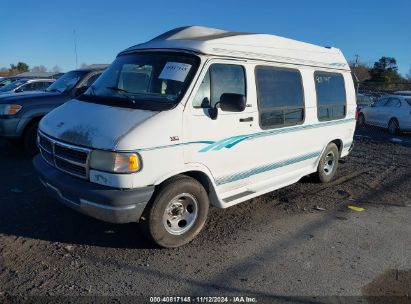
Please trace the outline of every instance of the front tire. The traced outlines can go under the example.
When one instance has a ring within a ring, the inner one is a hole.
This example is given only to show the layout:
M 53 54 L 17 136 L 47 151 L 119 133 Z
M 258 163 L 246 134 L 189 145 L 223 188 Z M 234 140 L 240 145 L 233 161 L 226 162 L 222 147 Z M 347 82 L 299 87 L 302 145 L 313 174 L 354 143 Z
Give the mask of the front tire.
M 365 124 L 365 117 L 363 113 L 360 113 L 358 119 L 358 125 L 361 126 L 365 126 L 366 122 Z
M 25 130 L 23 138 L 23 144 L 24 150 L 27 155 L 31 157 L 39 153 L 39 151 L 36 143 L 37 137 L 38 126 L 38 122 L 36 122 L 32 124 Z
M 315 176 L 317 181 L 322 183 L 326 183 L 330 182 L 333 178 L 335 174 L 338 167 L 339 157 L 339 152 L 338 148 L 335 143 L 329 143 L 320 159 Z
M 154 199 L 150 204 L 145 212 L 144 220 L 142 223 L 146 236 L 153 242 L 159 246 L 167 248 L 179 247 L 193 240 L 203 227 L 206 221 L 209 207 L 209 202 L 207 193 L 202 185 L 196 180 L 187 176 L 180 176 L 167 181 L 161 186 Z

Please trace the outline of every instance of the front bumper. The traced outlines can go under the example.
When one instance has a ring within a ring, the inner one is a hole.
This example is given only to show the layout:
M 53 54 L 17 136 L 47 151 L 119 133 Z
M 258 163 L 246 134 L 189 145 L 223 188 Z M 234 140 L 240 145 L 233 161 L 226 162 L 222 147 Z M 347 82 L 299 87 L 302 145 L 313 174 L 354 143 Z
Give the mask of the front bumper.
M 121 223 L 138 222 L 148 202 L 152 196 L 154 191 L 154 186 L 150 186 L 142 188 L 122 190 L 93 183 L 66 174 L 53 167 L 44 161 L 41 155 L 37 155 L 33 160 L 34 167 L 39 175 L 41 181 L 51 195 L 65 205 L 70 207 L 82 213 L 101 220 L 112 223 Z
M 3 137 L 12 138 L 16 138 L 20 136 L 20 135 L 17 130 L 18 130 L 18 125 L 21 119 L 17 118 L 6 118 L 2 117 L 4 118 L 0 118 L 0 136 Z

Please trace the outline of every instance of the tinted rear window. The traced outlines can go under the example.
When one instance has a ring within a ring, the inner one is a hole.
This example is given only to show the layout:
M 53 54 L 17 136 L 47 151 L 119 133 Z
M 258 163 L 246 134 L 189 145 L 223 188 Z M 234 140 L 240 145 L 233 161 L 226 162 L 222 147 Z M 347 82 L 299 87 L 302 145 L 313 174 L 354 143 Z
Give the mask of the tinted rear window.
M 346 107 L 346 95 L 345 90 L 344 79 L 342 75 L 334 73 L 322 72 L 317 71 L 314 74 L 316 88 L 318 111 L 318 118 L 320 121 L 329 120 L 340 119 L 345 117 Z

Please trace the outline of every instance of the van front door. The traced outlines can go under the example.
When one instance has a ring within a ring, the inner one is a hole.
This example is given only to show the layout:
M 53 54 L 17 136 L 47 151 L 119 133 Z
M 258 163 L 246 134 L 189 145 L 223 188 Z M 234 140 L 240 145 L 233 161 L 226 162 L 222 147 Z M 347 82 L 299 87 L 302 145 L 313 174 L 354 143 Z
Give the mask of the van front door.
M 255 95 L 247 91 L 247 87 L 252 87 L 246 85 L 246 71 L 245 66 L 227 61 L 211 61 L 205 66 L 191 97 L 186 106 L 183 127 L 185 146 L 185 163 L 197 164 L 207 167 L 213 176 L 217 191 L 223 198 L 235 193 L 235 190 L 247 185 L 247 177 L 240 174 L 250 169 L 253 165 L 252 151 L 249 145 L 244 142 L 246 135 L 254 132 L 257 115 L 249 96 Z M 241 112 L 228 112 L 218 109 L 217 117 L 213 119 L 208 110 L 217 106 L 223 93 L 233 93 L 246 95 L 247 100 L 247 108 Z

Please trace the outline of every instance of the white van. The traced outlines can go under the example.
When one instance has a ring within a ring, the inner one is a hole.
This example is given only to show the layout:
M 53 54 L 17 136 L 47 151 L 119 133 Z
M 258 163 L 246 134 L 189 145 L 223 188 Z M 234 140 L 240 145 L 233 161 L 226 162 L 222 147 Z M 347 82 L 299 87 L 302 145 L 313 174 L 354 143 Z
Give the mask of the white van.
M 349 66 L 339 49 L 318 46 L 271 35 L 240 33 L 194 26 L 171 30 L 145 43 L 131 47 L 122 52 L 96 82 L 81 96 L 66 103 L 43 118 L 39 124 L 38 143 L 41 153 L 33 161 L 42 182 L 52 195 L 68 206 L 95 218 L 114 223 L 141 222 L 151 240 L 163 247 L 175 247 L 187 243 L 197 235 L 204 225 L 210 205 L 226 208 L 296 182 L 304 176 L 314 173 L 319 181 L 328 182 L 333 178 L 340 158 L 348 155 L 352 145 L 355 126 L 355 92 Z

